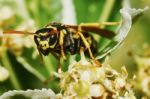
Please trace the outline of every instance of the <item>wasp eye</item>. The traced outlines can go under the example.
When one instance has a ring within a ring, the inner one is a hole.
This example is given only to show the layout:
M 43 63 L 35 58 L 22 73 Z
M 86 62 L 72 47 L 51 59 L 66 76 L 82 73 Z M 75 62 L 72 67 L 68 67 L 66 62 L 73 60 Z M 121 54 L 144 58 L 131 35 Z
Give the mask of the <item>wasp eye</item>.
M 52 34 L 50 37 L 49 45 L 50 44 L 51 45 L 55 44 L 55 43 L 57 40 L 57 34 Z

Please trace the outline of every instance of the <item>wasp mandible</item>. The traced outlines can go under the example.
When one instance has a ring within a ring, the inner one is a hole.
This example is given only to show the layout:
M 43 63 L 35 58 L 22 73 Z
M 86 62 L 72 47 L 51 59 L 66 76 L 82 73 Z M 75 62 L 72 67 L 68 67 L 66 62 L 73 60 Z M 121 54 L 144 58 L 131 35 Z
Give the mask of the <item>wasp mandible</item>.
M 37 48 L 41 56 L 43 55 L 45 56 L 49 54 L 49 53 L 53 53 L 56 57 L 62 57 L 65 61 L 66 57 L 66 54 L 70 53 L 71 55 L 75 54 L 79 52 L 81 47 L 84 48 L 83 52 L 87 51 L 88 52 L 91 59 L 96 60 L 91 49 L 95 49 L 94 46 L 95 41 L 91 35 L 87 32 L 91 32 L 96 33 L 102 36 L 110 39 L 114 37 L 115 35 L 115 33 L 109 30 L 104 29 L 100 28 L 103 26 L 110 25 L 112 26 L 121 24 L 119 23 L 121 22 L 112 22 L 94 23 L 82 23 L 78 25 L 68 25 L 60 23 L 55 22 L 51 22 L 53 23 L 50 23 L 43 28 L 38 30 L 34 33 L 22 31 L 4 31 L 4 34 L 8 34 L 6 33 L 13 34 L 21 34 L 34 35 L 34 40 L 37 46 Z

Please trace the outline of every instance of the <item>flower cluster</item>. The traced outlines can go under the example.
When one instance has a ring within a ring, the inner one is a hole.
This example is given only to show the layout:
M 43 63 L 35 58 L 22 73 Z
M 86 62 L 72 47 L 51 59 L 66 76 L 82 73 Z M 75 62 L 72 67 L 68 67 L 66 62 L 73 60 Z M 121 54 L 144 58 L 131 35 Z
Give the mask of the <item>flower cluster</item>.
M 13 54 L 17 56 L 21 54 L 23 47 L 33 47 L 33 44 L 35 44 L 30 42 L 34 41 L 29 36 L 21 35 L 9 35 L 5 34 L 4 36 L 3 31 L 3 30 L 7 30 L 8 27 L 11 27 L 12 24 L 17 23 L 14 17 L 18 15 L 17 14 L 15 11 L 13 11 L 11 7 L 7 6 L 3 6 L 2 8 L 1 6 L 0 15 L 0 34 L 1 40 L 0 49 L 3 49 L 8 50 L 13 53 Z M 13 27 L 14 30 L 29 31 L 30 31 L 34 30 L 35 26 L 34 21 L 32 19 L 28 18 L 24 19 L 26 20 L 22 20 L 19 22 L 17 22 L 21 24 L 15 24 L 15 27 Z M 9 28 L 8 30 L 10 30 Z M 12 22 L 14 23 L 11 23 Z
M 138 89 L 144 93 L 146 93 L 144 94 L 148 97 L 150 97 L 150 52 L 149 54 L 150 50 L 149 50 L 147 51 L 146 51 L 144 56 L 135 56 L 135 59 L 138 66 L 137 81 L 135 82 L 139 82 L 134 85 L 137 87 L 138 87 Z
M 122 67 L 122 73 L 118 73 L 116 70 L 112 69 L 108 63 L 109 62 L 104 62 L 101 67 L 96 66 L 96 64 L 92 61 L 87 61 L 84 56 L 82 53 L 81 58 L 82 59 L 78 62 L 73 62 L 73 63 L 69 65 L 69 67 L 68 71 L 61 74 L 60 79 L 61 77 L 60 84 L 62 91 L 62 93 L 57 95 L 57 98 L 59 99 L 63 98 L 64 99 L 83 99 L 100 98 L 104 99 L 108 98 L 121 99 L 135 99 L 135 97 L 133 92 L 131 89 L 131 85 L 126 82 L 126 81 L 128 74 L 125 68 L 126 67 Z

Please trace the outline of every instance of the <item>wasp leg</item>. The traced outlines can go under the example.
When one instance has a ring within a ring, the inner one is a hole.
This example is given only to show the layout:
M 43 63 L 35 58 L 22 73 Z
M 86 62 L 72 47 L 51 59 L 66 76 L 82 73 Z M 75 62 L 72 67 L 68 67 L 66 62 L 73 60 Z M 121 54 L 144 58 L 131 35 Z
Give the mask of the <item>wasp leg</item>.
M 44 62 L 43 56 L 39 49 L 40 48 L 37 48 L 39 53 L 40 59 L 42 64 L 46 64 Z
M 78 28 L 78 33 L 82 40 L 84 44 L 88 50 L 91 58 L 94 59 L 95 59 L 90 48 L 90 45 L 89 44 L 83 35 L 80 31 L 82 31 L 80 24 Z
M 61 57 L 55 53 L 53 52 L 51 52 L 54 57 L 59 60 L 58 63 L 56 70 L 58 74 L 59 72 L 60 74 L 62 67 L 61 62 L 62 58 L 63 57 Z
M 105 28 L 105 26 L 113 26 L 120 25 L 121 22 L 101 22 L 103 23 L 99 23 L 99 27 L 101 28 Z
M 122 23 L 120 22 L 101 22 L 103 23 L 99 23 L 99 25 L 104 25 L 113 26 L 120 25 Z
M 64 61 L 63 57 L 60 57 L 60 58 L 57 68 L 57 73 L 60 73 L 58 74 L 62 73 L 62 66 Z
M 81 32 L 78 32 L 78 34 L 79 34 L 81 38 L 84 43 L 84 44 L 88 50 L 89 54 L 91 58 L 97 65 L 97 66 L 101 66 L 101 63 L 96 59 L 95 58 L 90 48 L 90 45 L 89 44 Z
M 88 50 L 91 58 L 94 59 L 95 59 L 90 48 L 90 45 L 89 44 L 81 32 L 78 32 L 78 33 L 80 36 L 84 44 Z
M 92 60 L 94 60 L 95 63 L 99 66 L 101 66 L 101 63 L 96 59 L 95 58 L 90 48 L 90 45 L 89 44 L 83 35 L 80 31 L 82 31 L 80 25 L 79 25 L 78 29 L 78 33 L 82 40 L 85 46 L 88 50 L 90 56 Z
M 62 29 L 60 32 L 60 37 L 59 42 L 61 49 L 61 56 L 65 61 L 66 57 L 64 51 L 63 45 L 64 43 L 64 39 L 63 41 L 64 37 L 64 31 Z
M 78 26 L 82 28 L 83 27 L 88 27 L 89 26 L 103 28 L 105 26 L 113 26 L 120 25 L 122 23 L 120 22 L 103 22 L 99 23 L 82 23 Z
M 60 73 L 62 72 L 62 67 L 61 62 L 62 64 L 63 60 L 66 60 L 66 56 L 65 55 L 63 46 L 64 42 L 63 38 L 64 40 L 64 34 L 65 34 L 64 30 L 61 30 L 60 33 L 59 44 L 61 48 L 61 54 L 60 61 L 58 65 L 57 72 Z

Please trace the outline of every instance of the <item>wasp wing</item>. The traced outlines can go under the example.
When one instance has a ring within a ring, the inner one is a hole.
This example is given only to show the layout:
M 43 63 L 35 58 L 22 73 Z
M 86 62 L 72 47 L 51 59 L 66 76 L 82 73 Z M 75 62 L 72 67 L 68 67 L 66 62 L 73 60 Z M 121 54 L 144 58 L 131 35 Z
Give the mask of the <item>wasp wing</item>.
M 84 32 L 85 31 L 93 32 L 102 36 L 103 37 L 111 39 L 115 36 L 115 33 L 112 31 L 106 29 L 102 29 L 98 26 L 90 25 L 84 25 L 82 26 L 81 24 L 81 28 Z M 64 25 L 68 28 L 72 28 L 77 30 L 79 26 L 77 25 Z

